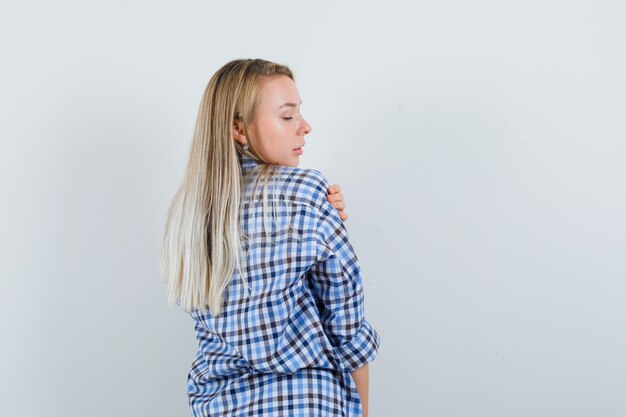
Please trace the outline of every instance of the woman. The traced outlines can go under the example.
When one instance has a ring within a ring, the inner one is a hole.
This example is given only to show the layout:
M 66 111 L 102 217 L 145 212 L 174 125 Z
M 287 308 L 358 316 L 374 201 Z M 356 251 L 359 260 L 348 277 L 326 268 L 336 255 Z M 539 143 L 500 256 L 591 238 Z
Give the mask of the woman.
M 187 378 L 187 393 L 193 416 L 252 415 L 300 416 L 367 416 L 368 364 L 376 358 L 381 339 L 363 315 L 363 292 L 360 268 L 343 221 L 341 193 L 327 194 L 329 183 L 318 170 L 298 168 L 305 136 L 312 129 L 299 112 L 301 102 L 293 74 L 288 67 L 259 59 L 242 59 L 228 62 L 212 76 L 202 98 L 184 180 L 170 206 L 165 229 L 161 275 L 168 282 L 169 302 L 182 306 L 193 318 L 199 347 Z M 332 196 L 338 196 L 339 211 L 331 204 Z

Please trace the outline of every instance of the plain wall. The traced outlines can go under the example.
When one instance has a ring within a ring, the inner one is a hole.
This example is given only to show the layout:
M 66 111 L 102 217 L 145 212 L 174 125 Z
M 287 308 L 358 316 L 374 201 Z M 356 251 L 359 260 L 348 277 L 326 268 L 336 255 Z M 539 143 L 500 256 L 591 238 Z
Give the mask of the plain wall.
M 166 306 L 166 288 L 159 280 L 159 259 L 166 209 L 182 178 L 201 94 L 214 71 L 233 58 L 263 58 L 289 65 L 295 73 L 304 116 L 313 127 L 300 166 L 318 169 L 333 183 L 341 184 L 350 218 L 345 222 L 361 264 L 366 297 L 365 314 L 381 336 L 379 356 L 370 366 L 370 416 L 490 417 L 563 416 L 625 416 L 626 319 L 626 137 L 623 117 L 626 109 L 625 3 L 616 1 L 435 1 L 104 2 L 40 1 L 0 2 L 0 171 L 2 258 L 0 265 L 0 416 L 22 417 L 187 416 L 186 377 L 197 347 L 191 318 L 178 308 Z

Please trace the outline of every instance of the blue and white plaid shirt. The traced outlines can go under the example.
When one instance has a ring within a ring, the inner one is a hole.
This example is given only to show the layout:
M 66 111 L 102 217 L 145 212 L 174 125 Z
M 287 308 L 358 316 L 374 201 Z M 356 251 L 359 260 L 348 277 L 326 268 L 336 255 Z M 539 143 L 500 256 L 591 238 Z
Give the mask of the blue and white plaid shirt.
M 187 379 L 187 394 L 194 417 L 219 416 L 363 416 L 357 388 L 349 373 L 376 359 L 381 338 L 364 316 L 364 298 L 360 268 L 345 226 L 337 210 L 326 198 L 330 184 L 318 170 L 280 166 L 276 175 L 277 181 L 268 185 L 268 204 L 280 221 L 272 223 L 272 213 L 268 213 L 269 237 L 263 233 L 262 194 L 260 187 L 254 192 L 250 173 L 260 166 L 249 156 L 239 153 L 243 175 L 246 180 L 240 216 L 242 230 L 248 238 L 242 242 L 246 256 L 241 275 L 235 271 L 226 293 L 223 313 L 214 318 L 210 313 L 192 312 L 199 347 Z M 281 192 L 278 197 L 272 197 L 272 190 Z

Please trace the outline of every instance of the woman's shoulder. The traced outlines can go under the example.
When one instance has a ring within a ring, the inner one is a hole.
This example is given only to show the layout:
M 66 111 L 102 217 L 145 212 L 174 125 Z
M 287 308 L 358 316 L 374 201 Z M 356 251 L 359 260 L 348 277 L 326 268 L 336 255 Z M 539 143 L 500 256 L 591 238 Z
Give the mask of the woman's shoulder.
M 281 166 L 278 170 L 277 175 L 283 184 L 283 189 L 289 193 L 294 199 L 308 203 L 318 209 L 321 209 L 324 202 L 327 202 L 326 196 L 330 185 L 326 177 L 319 170 L 311 168 L 292 167 L 286 166 Z

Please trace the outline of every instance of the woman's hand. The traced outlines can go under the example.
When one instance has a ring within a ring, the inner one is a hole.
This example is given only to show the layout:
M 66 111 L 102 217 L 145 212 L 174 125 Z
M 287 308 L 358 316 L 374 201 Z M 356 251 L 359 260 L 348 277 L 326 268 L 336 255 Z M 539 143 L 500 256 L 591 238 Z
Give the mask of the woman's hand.
M 340 191 L 341 189 L 338 184 L 334 184 L 329 187 L 327 199 L 333 206 L 339 210 L 339 215 L 342 220 L 346 221 L 349 216 L 348 214 L 343 212 L 345 207 L 345 203 L 343 200 L 343 195 Z

